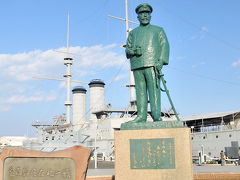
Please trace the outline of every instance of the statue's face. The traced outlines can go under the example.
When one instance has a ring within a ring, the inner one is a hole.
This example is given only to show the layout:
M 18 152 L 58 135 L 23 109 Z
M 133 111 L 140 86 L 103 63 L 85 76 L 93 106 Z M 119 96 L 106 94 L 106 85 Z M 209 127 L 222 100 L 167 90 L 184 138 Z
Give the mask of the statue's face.
M 147 11 L 142 11 L 144 12 L 140 12 L 138 15 L 138 19 L 141 25 L 145 26 L 149 24 L 151 19 L 151 13 Z

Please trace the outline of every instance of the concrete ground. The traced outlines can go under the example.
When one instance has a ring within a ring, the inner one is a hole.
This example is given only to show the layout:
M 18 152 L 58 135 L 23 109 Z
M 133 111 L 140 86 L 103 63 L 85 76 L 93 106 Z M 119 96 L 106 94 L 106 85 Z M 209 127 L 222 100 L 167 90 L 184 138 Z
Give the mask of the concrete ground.
M 194 165 L 193 168 L 194 166 L 194 173 L 240 173 L 240 166 L 233 165 L 229 165 L 221 166 L 220 164 L 218 165 L 208 165 L 198 166 Z
M 220 166 L 222 165 L 205 165 L 201 166 L 193 165 L 193 169 L 194 173 L 240 173 L 240 166 L 230 165 Z M 87 176 L 96 176 L 111 175 L 115 175 L 114 162 L 109 162 L 99 161 L 98 164 L 98 169 L 95 169 L 94 166 L 94 161 L 90 161 Z
M 87 176 L 98 176 L 109 175 L 113 175 L 115 174 L 114 163 L 115 162 L 102 161 L 98 161 L 98 169 L 95 169 L 95 162 L 91 160 L 89 164 L 88 169 Z

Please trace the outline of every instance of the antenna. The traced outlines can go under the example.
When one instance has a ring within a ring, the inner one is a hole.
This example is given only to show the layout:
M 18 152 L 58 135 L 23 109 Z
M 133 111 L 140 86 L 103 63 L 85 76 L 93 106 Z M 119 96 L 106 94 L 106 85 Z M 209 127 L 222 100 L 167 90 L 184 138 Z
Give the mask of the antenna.
M 70 17 L 68 12 L 68 19 L 67 23 L 68 21 L 67 26 L 67 44 L 66 45 L 67 49 L 67 53 L 69 53 L 69 46 L 70 32 Z

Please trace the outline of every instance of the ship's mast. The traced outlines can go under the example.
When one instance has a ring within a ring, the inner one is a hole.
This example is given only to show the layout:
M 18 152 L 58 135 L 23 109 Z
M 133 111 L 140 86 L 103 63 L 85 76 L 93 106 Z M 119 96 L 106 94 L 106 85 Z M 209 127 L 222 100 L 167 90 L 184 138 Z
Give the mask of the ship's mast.
M 69 124 L 71 121 L 71 108 L 72 104 L 71 99 L 71 76 L 72 78 L 71 72 L 72 58 L 69 57 L 69 36 L 70 22 L 70 18 L 68 13 L 67 33 L 67 56 L 68 57 L 64 58 L 64 65 L 66 65 L 66 74 L 62 76 L 66 78 L 66 87 L 67 91 L 65 104 L 66 108 L 66 124 Z
M 68 12 L 68 16 L 67 27 L 67 39 L 66 37 L 67 41 L 66 43 L 68 44 L 66 44 L 67 46 L 66 45 L 67 49 L 67 54 L 69 54 L 69 46 L 70 32 L 70 17 Z
M 126 86 L 129 87 L 130 93 L 130 105 L 131 109 L 135 110 L 136 108 L 136 102 L 135 89 L 135 85 L 133 73 L 130 69 L 129 76 L 130 74 L 130 84 Z M 116 17 L 116 16 L 109 15 L 109 17 L 119 20 L 125 21 L 126 33 L 126 40 L 127 40 L 129 32 L 130 32 L 129 25 L 129 23 L 137 24 L 139 24 L 133 21 L 129 20 L 128 15 L 128 0 L 125 0 L 125 18 Z M 124 45 L 123 47 L 125 47 Z
M 69 48 L 70 41 L 69 43 L 70 37 L 70 17 L 68 13 L 67 19 L 68 18 L 67 22 L 67 26 L 66 47 L 66 51 L 63 51 L 53 50 L 59 53 L 63 53 L 67 55 L 66 56 L 64 59 L 64 65 L 66 65 L 66 74 L 63 75 L 64 79 L 53 78 L 47 77 L 41 77 L 35 76 L 31 78 L 40 79 L 53 80 L 64 81 L 65 81 L 66 85 L 66 99 L 64 105 L 65 103 L 66 109 L 66 122 L 64 123 L 68 124 L 71 123 L 71 108 L 72 104 L 71 97 L 71 84 L 73 83 L 84 84 L 88 84 L 89 83 L 80 81 L 74 80 L 72 80 L 71 69 L 72 62 L 73 60 L 70 56 L 70 54 L 80 56 L 77 54 L 71 53 L 69 52 L 70 46 Z
M 130 84 L 126 86 L 129 87 L 130 91 L 130 104 L 132 108 L 135 108 L 136 103 L 135 90 L 135 85 L 133 73 L 130 69 Z M 130 32 L 129 29 L 129 25 L 128 10 L 128 0 L 125 0 L 125 18 L 126 34 L 126 40 L 127 40 L 129 32 Z
M 127 39 L 129 32 L 129 26 L 128 13 L 128 0 L 125 0 L 125 18 L 126 32 L 126 39 Z

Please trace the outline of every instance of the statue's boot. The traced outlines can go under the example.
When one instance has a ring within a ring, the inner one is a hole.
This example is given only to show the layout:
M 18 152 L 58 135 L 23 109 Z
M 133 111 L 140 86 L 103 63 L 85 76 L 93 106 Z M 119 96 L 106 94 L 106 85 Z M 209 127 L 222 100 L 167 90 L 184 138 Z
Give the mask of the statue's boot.
M 154 108 L 151 108 L 155 110 L 152 110 L 151 115 L 152 118 L 154 122 L 158 121 L 162 121 L 160 109 L 160 107 L 156 105 L 155 107 L 159 107 L 159 109 L 157 109 L 153 107 Z
M 141 97 L 137 103 L 137 117 L 133 120 L 129 122 L 136 123 L 146 122 L 147 118 L 147 103 L 146 101 L 147 97 Z M 140 102 L 142 101 L 142 103 L 138 103 Z
M 162 119 L 161 117 L 158 119 L 153 119 L 154 122 L 158 122 L 163 120 Z
M 133 120 L 128 122 L 133 123 L 139 123 L 146 122 L 146 118 L 139 116 L 138 116 Z

